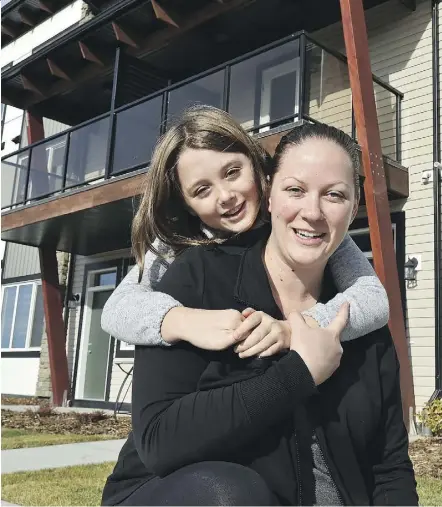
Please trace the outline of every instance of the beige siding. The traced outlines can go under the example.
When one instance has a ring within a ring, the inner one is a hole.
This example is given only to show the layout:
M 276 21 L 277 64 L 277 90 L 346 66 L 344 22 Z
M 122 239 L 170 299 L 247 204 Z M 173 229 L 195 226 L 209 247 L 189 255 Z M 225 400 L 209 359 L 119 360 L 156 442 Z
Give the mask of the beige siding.
M 38 249 L 37 248 L 15 243 L 8 243 L 7 248 L 5 263 L 3 271 L 3 278 L 5 279 L 23 276 L 35 275 L 38 279 L 40 275 L 40 266 Z
M 406 255 L 421 255 L 423 269 L 418 274 L 417 288 L 407 289 L 407 331 L 409 338 L 417 408 L 420 409 L 433 393 L 435 372 L 434 323 L 434 244 L 433 190 L 432 184 L 425 185 L 421 183 L 422 170 L 431 170 L 433 162 L 432 145 L 432 46 L 431 2 L 427 0 L 418 0 L 416 11 L 412 12 L 395 0 L 390 1 L 366 12 L 366 16 L 371 60 L 373 73 L 404 93 L 402 108 L 402 164 L 410 169 L 410 198 L 391 207 L 396 210 L 403 209 L 406 213 Z M 395 108 L 389 97 L 376 86 L 375 89 L 383 152 L 392 156 L 394 147 L 394 139 L 391 134 Z M 315 35 L 325 43 L 343 52 L 344 48 L 341 25 L 337 24 L 322 30 Z

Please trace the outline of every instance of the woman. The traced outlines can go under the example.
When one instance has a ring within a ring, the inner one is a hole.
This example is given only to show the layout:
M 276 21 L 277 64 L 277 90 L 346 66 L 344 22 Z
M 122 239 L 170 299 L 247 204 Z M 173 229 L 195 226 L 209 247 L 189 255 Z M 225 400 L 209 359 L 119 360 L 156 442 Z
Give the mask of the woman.
M 190 307 L 211 309 L 234 308 L 240 311 L 250 306 L 277 319 L 288 318 L 291 328 L 290 351 L 261 362 L 239 359 L 231 348 L 220 352 L 205 351 L 183 342 L 173 347 L 136 347 L 132 414 L 133 430 L 104 489 L 103 503 L 116 505 L 214 504 L 351 505 L 417 505 L 416 483 L 408 452 L 408 440 L 402 417 L 397 358 L 387 327 L 341 345 L 338 337 L 346 321 L 342 313 L 327 330 L 308 328 L 300 313 L 318 300 L 328 301 L 336 292 L 326 264 L 344 238 L 358 205 L 358 154 L 354 142 L 339 130 L 321 125 L 303 125 L 284 137 L 277 150 L 269 203 L 272 227 L 257 228 L 219 246 L 204 246 L 188 249 L 170 266 L 158 287 Z M 193 181 L 194 170 L 179 175 L 183 189 Z
M 138 268 L 134 268 L 112 294 L 104 308 L 102 316 L 102 327 L 113 336 L 128 343 L 144 345 L 169 345 L 183 339 L 203 349 L 220 350 L 242 341 L 238 348 L 241 358 L 254 355 L 269 356 L 288 346 L 291 337 L 287 325 L 282 322 L 276 323 L 261 312 L 252 313 L 249 309 L 243 314 L 234 310 L 212 311 L 188 308 L 167 294 L 153 291 L 175 253 L 195 244 L 207 244 L 209 236 L 214 240 L 246 231 L 267 218 L 267 179 L 272 171 L 267 155 L 256 140 L 252 138 L 225 112 L 215 108 L 204 106 L 188 110 L 160 141 L 153 155 L 143 199 L 133 224 L 133 241 L 136 258 L 143 274 L 140 284 Z M 324 305 L 319 303 L 303 313 L 310 325 L 326 327 L 336 316 L 343 303 L 350 303 L 349 321 L 341 336 L 342 340 L 351 340 L 386 325 L 388 318 L 388 300 L 385 290 L 365 257 L 348 235 L 330 261 L 331 270 L 340 294 Z M 183 173 L 197 164 L 203 178 L 221 168 L 222 178 L 214 178 L 198 189 L 198 195 L 182 191 L 175 170 L 178 164 Z M 234 210 L 237 203 L 248 203 L 243 209 Z M 193 161 L 191 155 L 196 149 L 199 156 Z M 243 166 L 242 177 L 238 177 L 238 169 Z M 155 242 L 158 237 L 162 243 Z

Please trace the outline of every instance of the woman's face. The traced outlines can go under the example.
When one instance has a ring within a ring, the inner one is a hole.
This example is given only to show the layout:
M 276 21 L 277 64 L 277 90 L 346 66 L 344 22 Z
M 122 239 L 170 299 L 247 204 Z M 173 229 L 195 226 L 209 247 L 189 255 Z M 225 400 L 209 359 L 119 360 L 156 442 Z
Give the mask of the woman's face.
M 323 268 L 329 258 L 341 243 L 356 212 L 358 204 L 356 198 L 352 163 L 347 153 L 333 141 L 321 139 L 310 139 L 297 146 L 292 146 L 286 149 L 273 180 L 269 205 L 272 223 L 272 231 L 270 242 L 279 254 L 290 266 L 309 267 L 317 266 Z
M 252 227 L 257 217 L 259 210 L 259 196 L 251 161 L 244 155 L 240 153 L 219 152 L 210 150 L 186 148 L 180 155 L 177 169 L 179 181 L 186 204 L 194 214 L 198 216 L 204 224 L 213 229 L 237 233 L 245 231 Z

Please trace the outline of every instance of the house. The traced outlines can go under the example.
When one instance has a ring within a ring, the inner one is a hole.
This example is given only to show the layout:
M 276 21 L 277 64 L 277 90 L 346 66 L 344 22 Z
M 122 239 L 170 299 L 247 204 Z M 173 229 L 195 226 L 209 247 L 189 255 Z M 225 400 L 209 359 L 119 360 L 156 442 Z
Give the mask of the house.
M 41 0 L 37 9 L 33 0 L 12 0 L 2 7 L 3 55 L 2 86 L 2 164 L 2 238 L 7 244 L 3 273 L 2 337 L 2 385 L 8 394 L 36 394 L 39 380 L 50 376 L 55 400 L 65 395 L 77 406 L 106 407 L 121 399 L 130 404 L 129 375 L 133 361 L 133 349 L 105 334 L 100 327 L 101 311 L 109 295 L 134 262 L 130 250 L 130 223 L 154 144 L 169 122 L 190 104 L 198 101 L 226 109 L 271 152 L 283 132 L 305 121 L 317 121 L 337 126 L 360 141 L 365 166 L 373 168 L 379 159 L 376 140 L 380 138 L 384 169 L 367 176 L 364 196 L 352 230 L 353 237 L 370 260 L 374 256 L 392 303 L 391 325 L 402 367 L 403 394 L 418 410 L 441 391 L 441 240 L 440 29 L 441 3 L 435 0 L 366 0 L 359 12 L 360 1 L 341 0 L 342 18 L 338 0 L 228 0 L 223 2 L 194 0 L 96 0 L 59 3 Z M 18 310 L 37 317 L 27 325 L 25 348 L 12 331 Z M 379 134 L 369 106 L 374 93 Z M 41 303 L 45 301 L 46 331 L 41 332 Z M 32 338 L 37 318 L 39 338 Z M 367 73 L 368 52 L 373 76 Z M 364 46 L 365 22 L 368 45 Z

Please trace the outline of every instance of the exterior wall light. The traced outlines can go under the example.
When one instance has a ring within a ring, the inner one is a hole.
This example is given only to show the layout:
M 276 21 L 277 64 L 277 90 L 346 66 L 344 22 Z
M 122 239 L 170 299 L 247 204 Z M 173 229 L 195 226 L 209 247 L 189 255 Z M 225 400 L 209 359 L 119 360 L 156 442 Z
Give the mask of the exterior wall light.
M 417 277 L 417 272 L 416 268 L 418 264 L 418 260 L 414 257 L 410 258 L 408 258 L 404 265 L 404 277 L 407 282 L 414 282 L 415 284 Z

